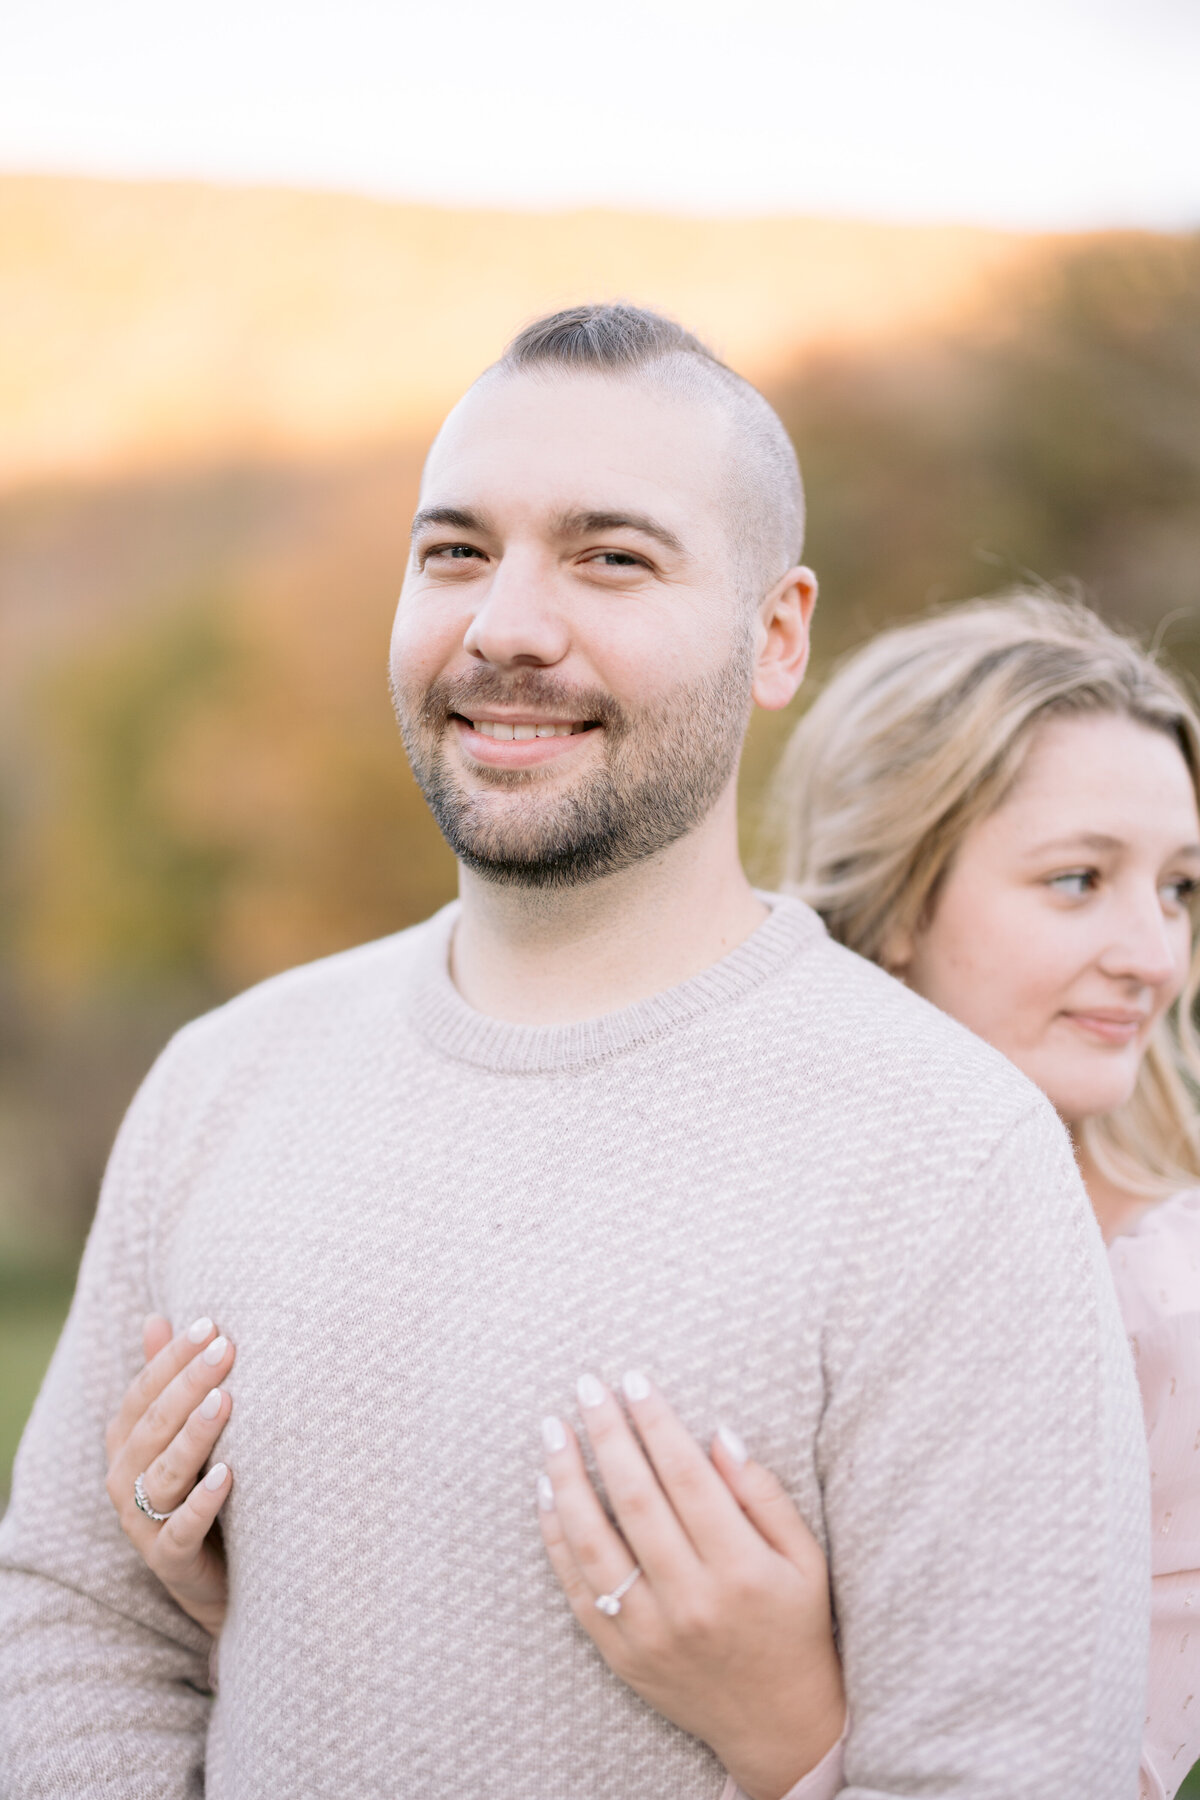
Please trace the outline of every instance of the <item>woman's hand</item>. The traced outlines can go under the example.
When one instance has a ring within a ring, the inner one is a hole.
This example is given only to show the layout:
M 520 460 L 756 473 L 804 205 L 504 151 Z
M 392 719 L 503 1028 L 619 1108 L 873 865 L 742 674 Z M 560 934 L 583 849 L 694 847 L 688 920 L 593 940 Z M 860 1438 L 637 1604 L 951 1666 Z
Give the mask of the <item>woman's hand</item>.
M 578 1383 L 582 1416 L 620 1531 L 610 1523 L 588 1478 L 576 1439 L 559 1419 L 543 1422 L 547 1470 L 538 1483 L 539 1515 L 546 1548 L 577 1619 L 611 1668 L 657 1710 L 708 1744 L 751 1800 L 778 1800 L 822 1759 L 842 1734 L 845 1710 L 840 1664 L 833 1640 L 827 1570 L 818 1545 L 778 1481 L 748 1457 L 735 1434 L 724 1429 L 716 1436 L 711 1463 L 646 1377 L 633 1372 L 622 1383 L 637 1436 L 614 1397 L 591 1375 Z M 628 1578 L 635 1560 L 642 1570 L 612 1616 L 595 1605 Z
M 107 1491 L 127 1536 L 181 1608 L 215 1637 L 221 1629 L 228 1601 L 224 1551 L 212 1527 L 232 1484 L 227 1466 L 218 1462 L 201 1481 L 198 1477 L 231 1413 L 232 1401 L 219 1385 L 232 1367 L 235 1351 L 208 1319 L 200 1319 L 185 1332 L 173 1337 L 168 1319 L 152 1315 L 144 1325 L 145 1368 L 131 1385 L 105 1435 L 108 1461 Z M 149 1506 L 172 1515 L 163 1524 L 153 1520 L 135 1506 L 134 1489 L 140 1474 Z

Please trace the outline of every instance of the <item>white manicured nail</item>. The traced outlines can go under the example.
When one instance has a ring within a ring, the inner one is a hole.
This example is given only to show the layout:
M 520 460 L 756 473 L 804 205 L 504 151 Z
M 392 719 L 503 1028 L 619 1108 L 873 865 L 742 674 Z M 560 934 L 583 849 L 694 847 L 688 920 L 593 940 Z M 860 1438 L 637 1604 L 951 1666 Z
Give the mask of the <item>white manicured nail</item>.
M 565 1449 L 567 1440 L 565 1430 L 560 1420 L 556 1417 L 550 1416 L 542 1420 L 541 1432 L 543 1444 L 547 1452 L 553 1454 Z
M 748 1461 L 749 1452 L 740 1435 L 730 1427 L 722 1424 L 717 1431 L 718 1439 L 733 1461 L 740 1467 Z
M 222 1359 L 227 1348 L 227 1339 L 221 1334 L 203 1351 L 202 1358 L 205 1363 L 211 1366 L 217 1365 Z
M 219 1388 L 209 1392 L 201 1403 L 199 1409 L 200 1416 L 206 1420 L 211 1420 L 216 1417 L 220 1409 L 223 1395 Z
M 545 1512 L 550 1512 L 554 1510 L 555 1502 L 553 1487 L 549 1478 L 544 1474 L 539 1474 L 537 1482 L 537 1498 L 540 1509 Z
M 213 1321 L 206 1317 L 200 1317 L 187 1329 L 186 1336 L 189 1341 L 195 1344 L 201 1343 L 209 1336 L 213 1329 Z
M 623 1389 L 626 1396 L 630 1401 L 636 1402 L 646 1399 L 650 1393 L 650 1383 L 642 1372 L 635 1370 L 626 1373 L 623 1379 Z
M 605 1397 L 605 1391 L 601 1383 L 594 1375 L 584 1374 L 579 1379 L 577 1385 L 578 1398 L 582 1407 L 589 1408 L 600 1405 Z
M 213 1466 L 204 1478 L 204 1486 L 211 1491 L 215 1491 L 223 1485 L 227 1475 L 227 1466 L 222 1462 Z

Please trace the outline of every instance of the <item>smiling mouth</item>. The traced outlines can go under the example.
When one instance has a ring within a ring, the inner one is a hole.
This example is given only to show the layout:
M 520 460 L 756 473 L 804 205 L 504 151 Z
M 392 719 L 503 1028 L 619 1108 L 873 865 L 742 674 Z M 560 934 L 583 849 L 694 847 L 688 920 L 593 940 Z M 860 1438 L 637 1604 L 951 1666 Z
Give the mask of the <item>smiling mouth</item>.
M 454 713 L 453 717 L 481 736 L 500 741 L 529 741 L 535 739 L 578 735 L 598 728 L 595 721 L 543 721 L 531 720 L 516 722 L 483 719 L 473 720 Z
M 1082 1011 L 1069 1011 L 1063 1015 L 1069 1022 L 1096 1038 L 1114 1044 L 1123 1044 L 1135 1040 L 1144 1030 L 1148 1022 L 1146 1014 L 1125 1013 L 1114 1010 L 1099 1010 L 1091 1013 Z

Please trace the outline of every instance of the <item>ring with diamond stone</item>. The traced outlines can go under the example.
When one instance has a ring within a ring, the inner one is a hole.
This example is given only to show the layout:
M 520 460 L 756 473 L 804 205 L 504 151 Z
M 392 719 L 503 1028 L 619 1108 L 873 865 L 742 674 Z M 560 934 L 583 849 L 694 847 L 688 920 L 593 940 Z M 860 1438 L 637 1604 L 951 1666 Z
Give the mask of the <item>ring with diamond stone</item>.
M 621 1611 L 622 1600 L 642 1573 L 640 1566 L 636 1564 L 624 1580 L 611 1592 L 596 1597 L 594 1603 L 596 1608 L 609 1617 L 616 1617 Z
M 160 1512 L 153 1508 L 147 1497 L 144 1486 L 144 1472 L 136 1477 L 134 1485 L 134 1496 L 135 1504 L 140 1511 L 155 1522 L 164 1522 L 172 1516 L 172 1511 Z

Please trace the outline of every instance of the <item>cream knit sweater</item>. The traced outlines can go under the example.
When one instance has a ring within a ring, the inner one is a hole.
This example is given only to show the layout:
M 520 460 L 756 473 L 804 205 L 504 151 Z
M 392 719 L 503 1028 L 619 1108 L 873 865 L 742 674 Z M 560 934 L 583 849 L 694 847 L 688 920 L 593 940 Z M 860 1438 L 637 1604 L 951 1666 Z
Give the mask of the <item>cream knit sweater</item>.
M 785 1481 L 829 1550 L 853 1722 L 844 1760 L 847 1795 L 1007 1800 L 1130 1800 L 1137 1790 L 1148 1585 L 1145 1452 L 1136 1391 L 1094 1224 L 1062 1130 L 1043 1100 L 1004 1059 L 827 937 L 813 913 L 785 899 L 753 937 L 701 976 L 620 1013 L 564 1028 L 511 1027 L 469 1010 L 446 974 L 453 907 L 417 929 L 275 979 L 182 1031 L 146 1081 L 116 1145 L 71 1315 L 23 1443 L 0 1547 L 4 1792 L 11 1796 L 343 1800 L 717 1800 L 726 1778 L 707 1749 L 654 1714 L 610 1673 L 574 1623 L 543 1556 L 533 1507 L 540 1415 L 569 1408 L 577 1374 L 647 1367 L 698 1434 L 726 1419 Z M 208 1312 L 238 1345 L 234 1413 L 220 1448 L 236 1475 L 224 1518 L 232 1588 L 217 1697 L 206 1694 L 207 1639 L 176 1610 L 123 1539 L 104 1493 L 103 1428 L 139 1363 L 140 1319 L 153 1308 L 181 1324 Z

